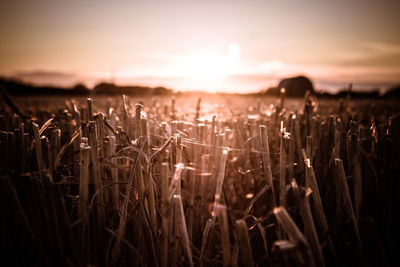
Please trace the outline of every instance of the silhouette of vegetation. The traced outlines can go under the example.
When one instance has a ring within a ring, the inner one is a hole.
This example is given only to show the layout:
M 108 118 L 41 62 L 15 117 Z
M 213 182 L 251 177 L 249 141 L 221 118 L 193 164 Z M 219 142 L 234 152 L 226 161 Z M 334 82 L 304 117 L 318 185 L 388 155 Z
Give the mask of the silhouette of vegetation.
M 101 83 L 97 85 L 92 89 L 87 88 L 84 84 L 78 84 L 70 88 L 64 88 L 52 86 L 40 86 L 27 83 L 17 80 L 4 78 L 0 78 L 0 83 L 6 90 L 10 95 L 86 95 L 90 94 L 109 95 L 123 94 L 132 95 L 161 95 L 172 94 L 173 90 L 162 87 L 158 87 L 134 86 L 120 86 L 110 83 Z
M 386 92 L 383 96 L 385 98 L 400 98 L 400 85 L 398 85 L 398 86 L 391 89 Z
M 127 86 L 120 86 L 113 83 L 109 83 L 103 82 L 96 85 L 91 89 L 87 88 L 85 84 L 78 84 L 70 88 L 66 88 L 51 86 L 41 86 L 23 82 L 18 80 L 0 77 L 0 83 L 10 95 L 99 95 L 118 95 L 122 94 L 131 95 L 168 95 L 172 94 L 179 95 L 208 95 L 208 93 L 200 91 L 194 92 L 175 92 L 171 89 L 163 87 L 150 87 L 133 85 Z M 290 98 L 303 97 L 307 91 L 319 98 L 329 99 L 344 98 L 348 97 L 355 99 L 399 98 L 400 94 L 400 86 L 395 87 L 386 92 L 384 95 L 380 95 L 378 88 L 365 92 L 353 91 L 346 88 L 341 89 L 338 93 L 334 94 L 326 92 L 319 92 L 315 90 L 310 79 L 303 76 L 287 78 L 281 80 L 277 87 L 271 87 L 256 93 L 233 94 L 225 93 L 217 93 L 221 95 L 259 96 L 269 96 L 274 97 L 279 96 L 281 87 L 286 89 L 285 95 Z
M 52 86 L 39 86 L 27 83 L 22 82 L 17 80 L 4 78 L 0 78 L 0 84 L 6 89 L 9 94 L 14 95 L 72 95 L 79 94 L 84 95 L 89 94 L 90 90 L 86 86 L 82 84 L 78 84 L 71 88 L 64 88 Z
M 376 89 L 370 92 L 360 92 L 350 91 L 350 93 L 347 89 L 343 89 L 336 94 L 331 94 L 326 92 L 322 93 L 317 93 L 318 98 L 344 98 L 349 97 L 353 99 L 374 99 L 379 98 L 381 97 L 378 89 Z
M 313 94 L 319 98 L 330 99 L 346 98 L 348 97 L 354 99 L 366 99 L 389 98 L 398 98 L 400 95 L 400 86 L 395 87 L 383 95 L 380 95 L 378 87 L 369 91 L 354 91 L 348 88 L 342 88 L 337 94 L 333 94 L 326 92 L 319 92 L 314 89 L 311 81 L 309 78 L 302 76 L 297 76 L 299 77 L 286 78 L 280 81 L 277 87 L 271 87 L 267 89 L 260 92 L 259 95 L 272 96 L 279 96 L 281 87 L 286 89 L 286 97 L 303 97 L 308 90 L 312 94 Z
M 157 87 L 153 88 L 144 86 L 119 86 L 112 83 L 100 83 L 93 88 L 93 93 L 96 94 L 100 94 L 111 95 L 118 94 L 139 95 L 143 95 L 141 94 L 150 95 L 162 95 L 171 94 L 174 92 L 170 89 L 169 89 L 162 87 Z
M 302 76 L 296 76 L 298 77 L 293 77 L 284 79 L 280 81 L 277 88 L 277 92 L 276 92 L 278 95 L 282 87 L 286 89 L 286 96 L 291 97 L 303 97 L 308 90 L 311 94 L 314 94 L 315 92 L 313 85 L 310 79 L 306 77 Z

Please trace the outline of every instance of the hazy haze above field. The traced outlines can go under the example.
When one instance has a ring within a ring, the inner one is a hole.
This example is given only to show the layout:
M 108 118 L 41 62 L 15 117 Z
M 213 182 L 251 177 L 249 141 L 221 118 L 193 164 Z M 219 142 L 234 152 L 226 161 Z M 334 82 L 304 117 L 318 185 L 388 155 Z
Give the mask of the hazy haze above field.
M 256 91 L 276 84 L 281 77 L 302 74 L 310 76 L 318 88 L 333 89 L 353 81 L 358 89 L 400 83 L 400 0 L 328 1 L 228 1 L 111 1 L 107 0 L 85 1 L 3 0 L 0 4 L 0 75 L 13 75 L 28 81 L 66 85 L 81 81 L 90 85 L 101 80 L 114 81 L 121 84 L 161 85 L 182 90 L 193 89 L 215 91 Z

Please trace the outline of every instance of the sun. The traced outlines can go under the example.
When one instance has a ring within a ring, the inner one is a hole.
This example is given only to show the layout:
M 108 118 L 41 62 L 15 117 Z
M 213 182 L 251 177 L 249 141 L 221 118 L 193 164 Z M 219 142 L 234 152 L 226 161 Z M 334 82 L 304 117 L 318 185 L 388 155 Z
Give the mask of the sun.
M 214 88 L 220 87 L 227 76 L 234 74 L 238 67 L 240 56 L 240 46 L 235 43 L 230 43 L 227 47 L 226 53 L 224 55 L 212 53 L 197 53 L 186 55 L 182 58 L 182 76 L 196 84 L 197 86 L 207 88 L 208 91 L 217 91 Z
M 235 43 L 230 43 L 228 49 L 227 54 L 227 58 L 230 62 L 230 63 L 234 64 L 238 62 L 240 58 L 240 47 L 239 45 Z
M 185 57 L 183 67 L 183 73 L 185 77 L 190 78 L 206 80 L 214 80 L 224 75 L 225 74 L 226 62 L 225 57 L 213 54 L 205 54 L 199 53 L 197 54 L 192 54 Z

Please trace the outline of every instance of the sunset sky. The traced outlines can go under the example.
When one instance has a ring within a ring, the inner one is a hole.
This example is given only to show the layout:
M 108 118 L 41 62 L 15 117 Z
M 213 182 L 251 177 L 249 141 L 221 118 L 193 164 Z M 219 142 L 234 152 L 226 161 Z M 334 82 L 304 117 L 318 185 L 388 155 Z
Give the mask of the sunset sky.
M 192 89 L 214 91 L 232 91 L 239 92 L 256 91 L 276 84 L 281 77 L 300 74 L 309 75 L 319 89 L 330 89 L 351 82 L 360 88 L 400 83 L 400 0 L 324 1 L 301 0 L 295 1 L 237 1 L 233 0 L 195 1 L 120 1 L 100 0 L 70 1 L 42 0 L 1 0 L 0 5 L 0 75 L 13 76 L 36 82 L 61 84 L 84 82 L 89 85 L 100 80 L 111 80 L 121 84 L 161 85 L 180 90 Z

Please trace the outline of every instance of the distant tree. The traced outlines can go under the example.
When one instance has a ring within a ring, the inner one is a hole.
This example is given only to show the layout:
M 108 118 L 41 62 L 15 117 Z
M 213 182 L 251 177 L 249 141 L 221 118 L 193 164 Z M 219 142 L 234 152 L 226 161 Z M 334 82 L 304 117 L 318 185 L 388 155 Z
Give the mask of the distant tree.
M 96 85 L 93 89 L 93 93 L 96 94 L 119 94 L 121 93 L 120 88 L 118 88 L 115 84 L 111 83 L 104 83 L 104 82 Z
M 282 87 L 286 89 L 286 96 L 291 97 L 304 97 L 305 94 L 308 90 L 311 94 L 315 94 L 315 91 L 312 82 L 307 78 L 303 76 L 296 76 L 298 77 L 293 77 L 284 79 L 279 82 L 276 93 L 279 94 L 279 93 Z
M 278 94 L 277 89 L 276 87 L 270 87 L 266 89 L 262 92 L 262 94 L 270 96 L 276 96 Z
M 399 85 L 396 87 L 392 88 L 385 93 L 383 97 L 388 98 L 399 98 L 400 96 L 400 85 Z
M 170 89 L 168 89 L 164 87 L 156 87 L 154 88 L 153 89 L 153 94 L 157 95 L 161 95 L 170 94 L 172 93 L 172 90 Z
M 90 92 L 88 88 L 83 84 L 78 84 L 74 86 L 71 91 L 72 94 L 88 94 Z

